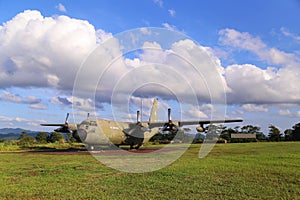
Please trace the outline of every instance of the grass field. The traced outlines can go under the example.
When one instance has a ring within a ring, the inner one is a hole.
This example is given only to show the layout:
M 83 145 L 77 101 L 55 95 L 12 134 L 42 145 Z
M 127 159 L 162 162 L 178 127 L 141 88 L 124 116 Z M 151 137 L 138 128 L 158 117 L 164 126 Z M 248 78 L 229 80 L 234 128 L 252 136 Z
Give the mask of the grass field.
M 113 170 L 101 164 L 92 155 L 56 155 L 45 153 L 16 153 L 10 152 L 0 153 L 0 199 L 300 199 L 300 143 L 295 142 L 283 143 L 217 144 L 207 157 L 203 159 L 198 159 L 199 145 L 193 145 L 182 157 L 166 168 L 154 172 L 139 174 L 132 174 Z

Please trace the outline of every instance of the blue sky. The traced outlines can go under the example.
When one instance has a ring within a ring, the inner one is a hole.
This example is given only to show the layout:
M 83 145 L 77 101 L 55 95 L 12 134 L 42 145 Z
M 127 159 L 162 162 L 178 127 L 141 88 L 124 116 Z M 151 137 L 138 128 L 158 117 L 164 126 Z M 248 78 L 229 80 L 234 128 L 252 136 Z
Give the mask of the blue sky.
M 72 88 L 76 72 L 92 50 L 100 43 L 113 36 L 126 31 L 143 27 L 157 27 L 172 31 L 178 31 L 191 39 L 199 46 L 207 48 L 214 55 L 212 59 L 219 63 L 217 67 L 222 71 L 221 77 L 227 87 L 226 93 L 227 101 L 227 118 L 244 118 L 244 125 L 249 124 L 259 125 L 265 132 L 270 124 L 278 126 L 282 131 L 299 122 L 300 112 L 300 90 L 298 86 L 300 82 L 300 28 L 299 24 L 300 16 L 300 1 L 292 0 L 285 1 L 271 0 L 262 2 L 257 0 L 251 1 L 228 0 L 224 1 L 177 1 L 155 0 L 127 1 L 114 0 L 110 1 L 0 1 L 0 104 L 0 127 L 18 127 L 34 130 L 50 130 L 39 126 L 40 123 L 51 122 L 62 122 L 67 112 L 74 113 L 80 119 L 84 118 L 85 113 L 96 103 L 99 117 L 111 118 L 109 98 L 102 94 L 99 100 L 93 102 L 82 95 L 72 99 Z M 209 118 L 213 106 L 205 102 L 199 102 L 197 109 L 191 105 L 185 104 L 182 119 Z M 162 101 L 174 107 L 174 119 L 179 116 L 179 109 L 171 96 L 167 93 L 160 91 Z M 137 56 L 136 60 L 131 56 L 127 56 L 127 63 L 145 62 L 149 55 L 144 52 L 136 52 Z M 132 117 L 126 110 L 117 110 L 123 118 Z M 145 99 L 145 112 L 149 107 L 152 101 Z M 158 94 L 150 92 L 149 97 L 153 95 L 161 98 Z M 137 100 L 133 98 L 132 103 L 137 104 Z M 39 23 L 32 23 L 37 18 Z M 187 46 L 180 46 L 187 51 Z M 158 59 L 152 55 L 152 59 Z M 75 106 L 81 104 L 81 108 Z M 186 74 L 190 73 L 185 69 Z

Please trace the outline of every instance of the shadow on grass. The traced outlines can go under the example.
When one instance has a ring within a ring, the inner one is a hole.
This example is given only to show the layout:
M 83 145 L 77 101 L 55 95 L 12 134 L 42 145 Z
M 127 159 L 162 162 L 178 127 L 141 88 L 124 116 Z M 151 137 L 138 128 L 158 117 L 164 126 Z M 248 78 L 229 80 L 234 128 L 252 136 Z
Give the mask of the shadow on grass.
M 73 147 L 63 148 L 47 147 L 30 147 L 29 149 L 28 147 L 28 152 L 72 152 L 87 151 L 87 149 L 86 148 L 78 147 Z

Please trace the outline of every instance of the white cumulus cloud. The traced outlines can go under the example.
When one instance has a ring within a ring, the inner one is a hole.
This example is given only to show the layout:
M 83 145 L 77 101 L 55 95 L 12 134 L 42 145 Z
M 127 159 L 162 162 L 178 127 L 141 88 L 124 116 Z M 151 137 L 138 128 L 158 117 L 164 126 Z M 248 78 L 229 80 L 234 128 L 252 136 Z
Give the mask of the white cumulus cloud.
M 257 55 L 257 58 L 262 61 L 261 66 L 257 66 L 253 64 L 234 64 L 226 67 L 224 74 L 228 85 L 232 91 L 227 94 L 229 103 L 289 103 L 291 104 L 300 102 L 300 87 L 298 87 L 300 80 L 300 64 L 299 59 L 296 54 L 287 53 L 275 48 L 268 47 L 259 37 L 255 37 L 246 32 L 242 32 L 232 29 L 224 29 L 219 32 L 220 36 L 220 42 L 224 45 L 233 48 L 232 51 L 238 51 L 242 50 L 251 52 Z
M 250 51 L 257 55 L 260 59 L 269 63 L 270 64 L 279 65 L 294 64 L 295 58 L 296 60 L 295 55 L 281 51 L 275 48 L 271 48 L 266 45 L 259 37 L 255 37 L 250 34 L 246 32 L 240 32 L 236 30 L 232 29 L 223 29 L 219 31 L 219 36 L 220 34 L 219 40 L 221 44 L 233 47 L 239 49 Z
M 31 10 L 27 10 L 19 14 L 9 21 L 0 26 L 0 88 L 13 87 L 53 87 L 65 90 L 71 90 L 75 76 L 80 64 L 90 51 L 96 47 L 97 43 L 103 41 L 112 35 L 101 30 L 97 30 L 87 21 L 75 19 L 66 16 L 44 17 L 39 11 Z

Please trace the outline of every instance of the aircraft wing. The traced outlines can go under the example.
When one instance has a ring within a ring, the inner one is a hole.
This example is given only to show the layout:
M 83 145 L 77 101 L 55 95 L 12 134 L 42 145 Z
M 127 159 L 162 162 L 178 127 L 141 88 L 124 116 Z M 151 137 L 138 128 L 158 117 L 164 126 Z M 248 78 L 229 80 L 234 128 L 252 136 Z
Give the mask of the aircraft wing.
M 178 121 L 178 125 L 180 126 L 193 125 L 202 124 L 200 125 L 207 124 L 222 123 L 226 123 L 241 122 L 244 120 L 240 119 L 225 119 L 223 120 L 207 120 L 191 121 Z M 176 123 L 174 122 L 173 122 L 174 124 Z
M 65 124 L 39 124 L 42 126 L 65 126 Z
M 199 120 L 181 121 L 172 121 L 173 124 L 177 126 L 182 126 L 195 125 L 211 124 L 218 123 L 227 123 L 240 122 L 244 121 L 241 119 L 226 119 L 222 120 Z M 166 122 L 151 122 L 153 123 L 149 123 L 149 128 L 160 127 L 164 126 Z

